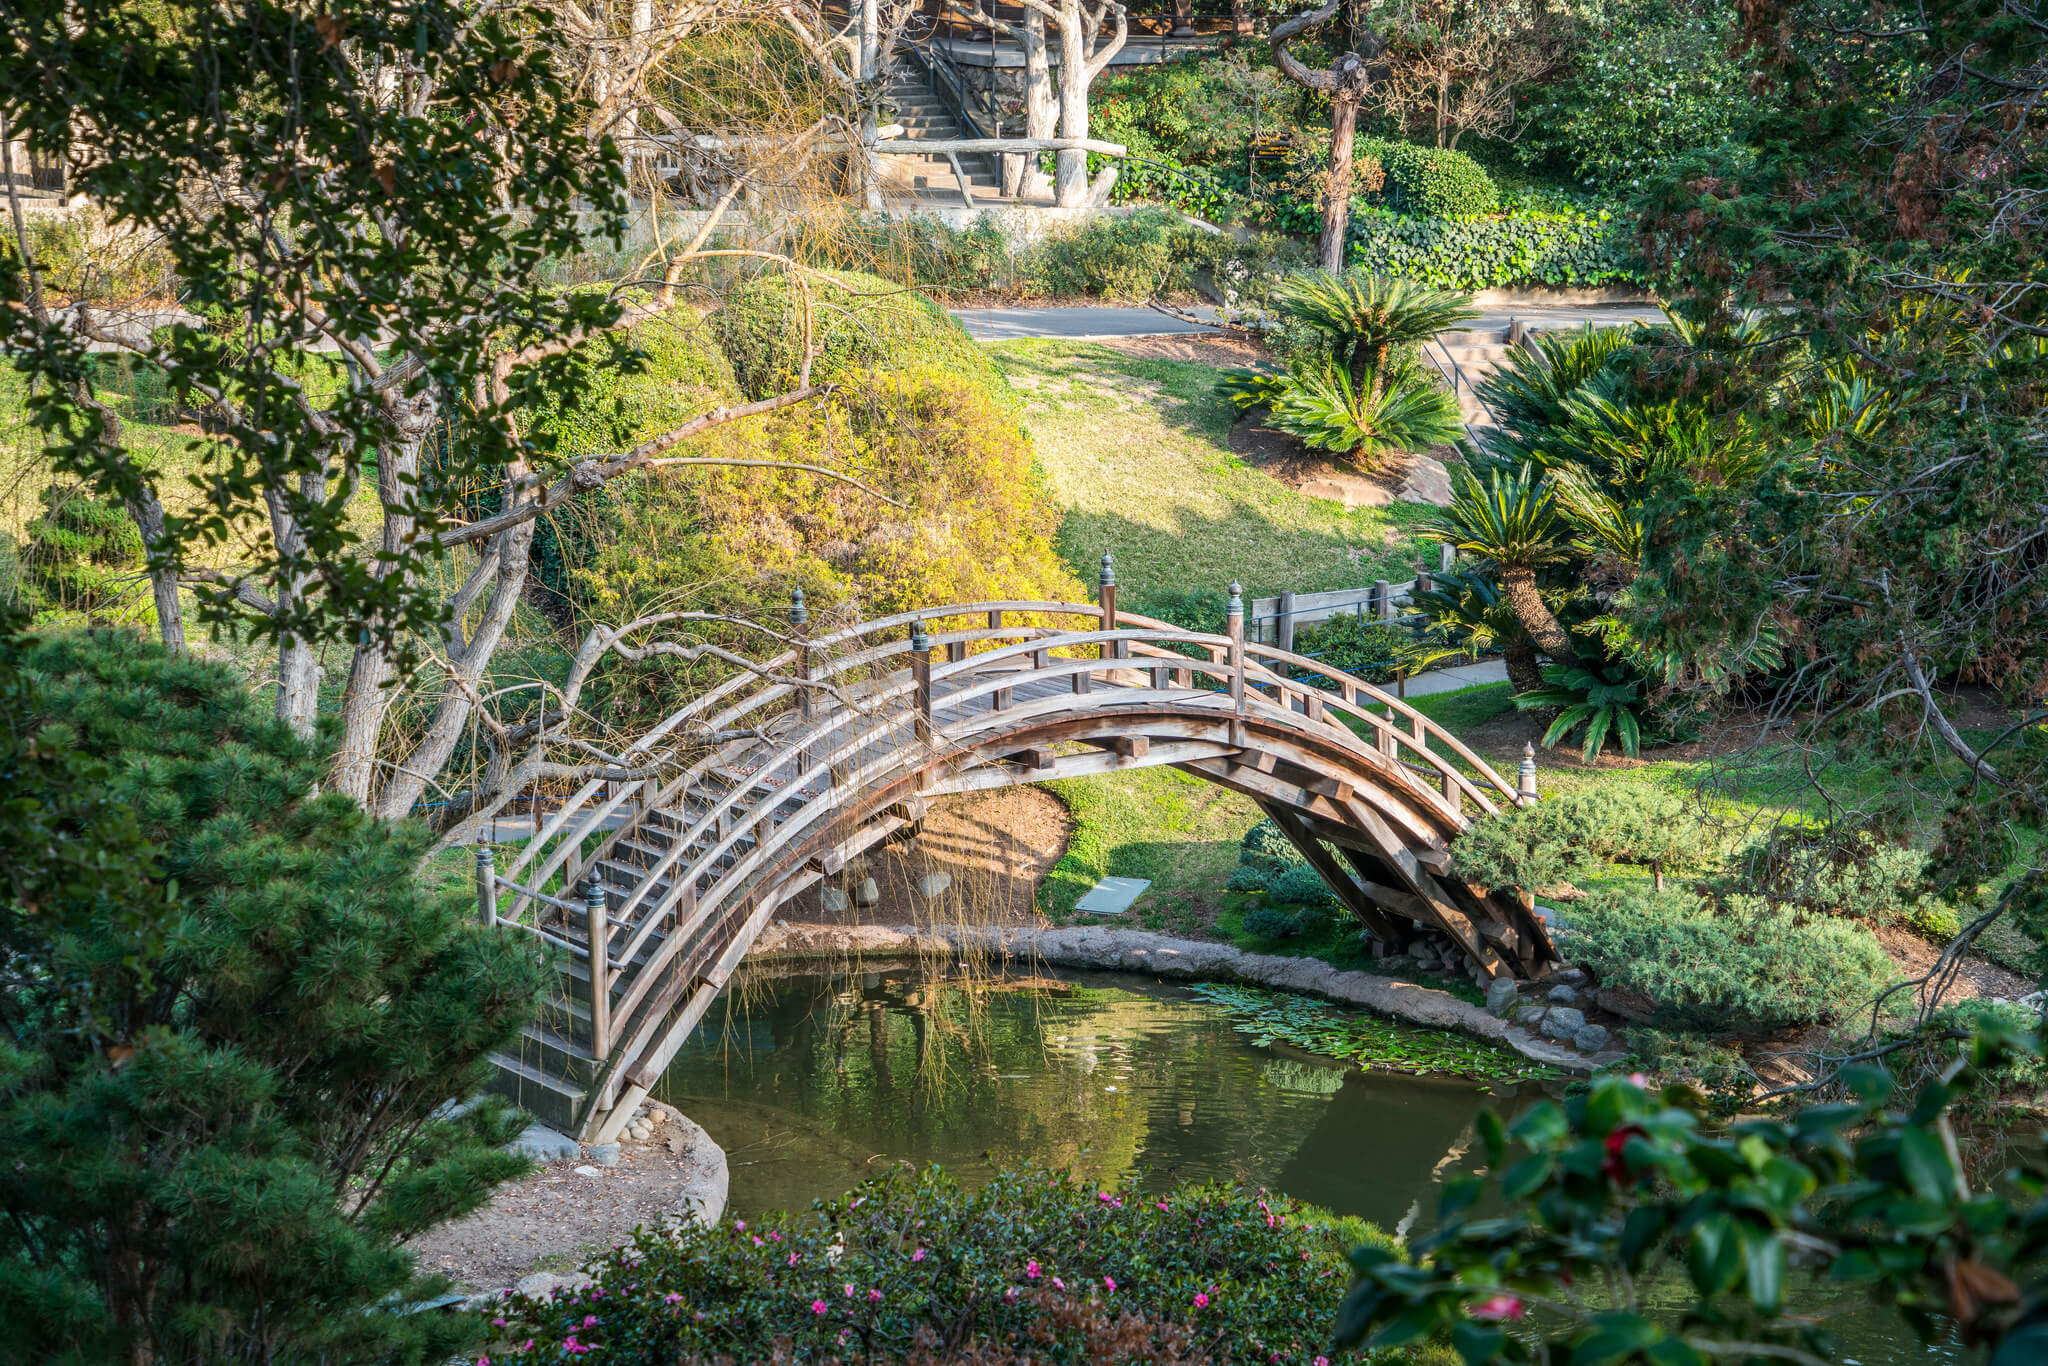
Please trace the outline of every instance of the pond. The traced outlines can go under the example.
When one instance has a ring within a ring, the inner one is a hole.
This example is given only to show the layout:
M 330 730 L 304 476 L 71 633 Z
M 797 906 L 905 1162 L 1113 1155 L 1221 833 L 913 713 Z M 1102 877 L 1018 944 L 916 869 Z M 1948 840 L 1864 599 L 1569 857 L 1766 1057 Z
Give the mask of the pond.
M 1223 1008 L 1185 989 L 1127 976 L 1065 975 L 1024 980 L 940 979 L 906 968 L 860 975 L 741 979 L 675 1058 L 657 1094 L 700 1122 L 729 1155 L 732 1211 L 744 1217 L 835 1196 L 895 1162 L 938 1163 L 966 1181 L 1029 1161 L 1120 1184 L 1223 1178 L 1258 1185 L 1406 1234 L 1428 1228 L 1441 1180 L 1472 1160 L 1473 1117 L 1486 1105 L 1510 1115 L 1540 1098 L 1543 1089 L 1374 1071 L 1242 1035 Z M 1958 1348 L 1922 1348 L 1884 1312 L 1865 1307 L 1836 1324 L 1863 1366 L 1971 1359 Z

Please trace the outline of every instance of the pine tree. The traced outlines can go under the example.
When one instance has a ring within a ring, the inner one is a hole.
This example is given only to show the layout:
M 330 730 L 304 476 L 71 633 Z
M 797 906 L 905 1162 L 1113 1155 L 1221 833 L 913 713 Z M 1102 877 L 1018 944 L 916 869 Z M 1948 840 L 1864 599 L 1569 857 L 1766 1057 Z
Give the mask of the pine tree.
M 490 1051 L 509 1043 L 537 1001 L 545 969 L 528 947 L 476 926 L 458 900 L 425 890 L 415 875 L 427 832 L 369 819 L 345 797 L 315 795 L 322 750 L 275 721 L 227 670 L 113 632 L 26 641 L 0 625 L 0 1041 L 0 1142 L 0 1201 L 12 1234 L 0 1248 L 0 1359 L 37 1361 L 444 1360 L 464 1345 L 466 1316 L 400 1313 L 438 1288 L 415 1275 L 405 1239 L 480 1205 L 524 1160 L 502 1150 L 521 1120 L 478 1094 Z

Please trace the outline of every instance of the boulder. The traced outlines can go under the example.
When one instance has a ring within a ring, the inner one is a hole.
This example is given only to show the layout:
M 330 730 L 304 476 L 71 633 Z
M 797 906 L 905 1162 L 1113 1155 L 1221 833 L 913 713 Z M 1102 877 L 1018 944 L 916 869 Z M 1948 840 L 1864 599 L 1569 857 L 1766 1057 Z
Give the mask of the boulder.
M 917 880 L 916 887 L 919 895 L 927 899 L 937 898 L 949 888 L 952 880 L 949 873 L 937 872 L 923 876 Z
M 1572 1042 L 1579 1031 L 1587 1025 L 1582 1012 L 1573 1008 L 1562 1006 L 1554 1006 L 1548 1010 L 1540 1028 L 1544 1035 L 1562 1042 Z
M 1601 987 L 1594 995 L 1594 1000 L 1601 1009 L 1635 1022 L 1649 1022 L 1656 1013 L 1656 1003 L 1644 996 L 1612 987 Z
M 518 1280 L 512 1288 L 517 1294 L 537 1298 L 543 1298 L 566 1291 L 580 1290 L 593 1284 L 593 1277 L 580 1272 L 572 1273 L 535 1272 Z
M 581 1147 L 575 1140 L 552 1129 L 537 1124 L 529 1127 L 507 1146 L 509 1150 L 525 1154 L 538 1162 L 546 1163 L 573 1160 L 581 1156 Z
M 1582 994 L 1574 987 L 1567 984 L 1554 986 L 1548 991 L 1547 998 L 1552 1004 L 1566 1006 L 1576 1006 L 1580 1004 Z
M 1519 996 L 1518 984 L 1512 978 L 1502 977 L 1489 981 L 1485 988 L 1487 1009 L 1496 1016 L 1505 1016 L 1518 1000 Z
M 821 889 L 820 894 L 821 909 L 828 914 L 842 914 L 851 908 L 851 900 L 845 892 L 839 888 L 827 886 Z
M 863 908 L 877 905 L 880 899 L 878 884 L 873 877 L 864 877 L 856 884 L 852 895 L 854 904 Z
M 1517 1024 L 1532 1028 L 1538 1026 L 1547 1012 L 1543 1005 L 1531 1002 L 1513 1007 L 1510 1018 Z
M 600 1167 L 616 1166 L 620 1159 L 620 1152 L 618 1143 L 592 1145 L 585 1151 L 589 1161 Z
M 1588 1053 L 1598 1053 L 1607 1047 L 1610 1037 L 1610 1032 L 1607 1028 L 1594 1024 L 1587 1024 L 1575 1032 L 1572 1039 L 1573 1045 L 1581 1051 Z

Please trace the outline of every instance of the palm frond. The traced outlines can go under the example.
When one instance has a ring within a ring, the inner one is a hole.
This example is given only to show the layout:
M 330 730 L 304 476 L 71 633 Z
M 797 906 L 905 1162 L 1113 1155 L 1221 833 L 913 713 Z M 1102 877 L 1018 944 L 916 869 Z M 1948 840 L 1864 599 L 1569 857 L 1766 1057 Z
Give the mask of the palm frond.
M 1380 369 L 1368 368 L 1363 383 L 1355 383 L 1349 373 L 1338 367 L 1295 373 L 1271 409 L 1269 424 L 1316 448 L 1342 453 L 1363 467 L 1397 451 L 1417 451 L 1452 442 L 1461 429 L 1455 399 L 1410 366 L 1394 365 Z
M 1341 274 L 1314 269 L 1288 278 L 1275 290 L 1275 300 L 1282 314 L 1327 333 L 1341 355 L 1418 345 L 1479 315 L 1468 295 L 1430 288 L 1409 280 L 1350 272 Z
M 1436 520 L 1420 529 L 1421 536 L 1498 563 L 1534 567 L 1559 561 L 1566 555 L 1566 541 L 1547 479 L 1527 465 L 1518 471 L 1493 470 L 1484 484 L 1468 469 L 1459 470 L 1454 480 L 1452 502 L 1438 514 Z
M 1216 383 L 1217 394 L 1229 401 L 1240 414 L 1261 407 L 1271 407 L 1287 390 L 1289 381 L 1287 376 L 1247 370 L 1232 370 L 1224 373 Z

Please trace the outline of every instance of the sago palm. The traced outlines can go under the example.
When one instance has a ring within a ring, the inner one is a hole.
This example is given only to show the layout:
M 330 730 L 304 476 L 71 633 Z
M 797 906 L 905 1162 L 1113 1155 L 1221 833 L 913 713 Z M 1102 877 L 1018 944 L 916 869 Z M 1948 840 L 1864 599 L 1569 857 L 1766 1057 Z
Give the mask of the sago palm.
M 1369 469 L 1395 451 L 1418 451 L 1453 442 L 1463 430 L 1455 399 L 1412 366 L 1397 358 L 1386 365 L 1367 367 L 1360 381 L 1338 367 L 1296 373 L 1271 407 L 1268 425 L 1293 435 L 1311 447 L 1340 453 L 1359 467 Z
M 1411 589 L 1411 606 L 1429 618 L 1434 634 L 1463 652 L 1474 656 L 1493 649 L 1501 653 L 1515 692 L 1531 691 L 1543 685 L 1536 648 L 1491 574 L 1470 570 L 1454 570 L 1430 575 L 1430 587 Z
M 1625 665 L 1612 663 L 1593 667 L 1576 666 L 1556 673 L 1552 685 L 1516 695 L 1515 707 L 1525 710 L 1561 708 L 1540 741 L 1547 748 L 1583 727 L 1582 758 L 1589 763 L 1601 753 L 1610 735 L 1618 740 L 1625 755 L 1635 759 L 1640 751 L 1641 725 L 1637 712 L 1645 705 L 1642 679 Z
M 1565 403 L 1608 370 L 1636 336 L 1634 328 L 1587 326 L 1567 332 L 1536 331 L 1496 369 L 1476 382 L 1475 391 L 1499 422 L 1482 437 L 1488 453 L 1511 464 L 1535 463 L 1547 465 L 1571 458 L 1576 445 L 1570 430 L 1572 419 Z
M 1386 364 L 1395 350 L 1423 344 L 1434 336 L 1479 316 L 1468 295 L 1431 288 L 1408 280 L 1374 276 L 1358 272 L 1336 273 L 1317 269 L 1290 277 L 1275 291 L 1275 300 L 1282 314 L 1322 331 L 1331 341 L 1333 354 L 1359 380 L 1363 367 Z
M 1568 663 L 1576 657 L 1570 637 L 1541 596 L 1537 582 L 1537 571 L 1568 558 L 1568 537 L 1547 482 L 1538 470 L 1526 465 L 1517 471 L 1493 470 L 1483 484 L 1469 469 L 1459 471 L 1454 483 L 1452 502 L 1420 534 L 1495 564 L 1502 591 L 1524 629 L 1555 662 Z

